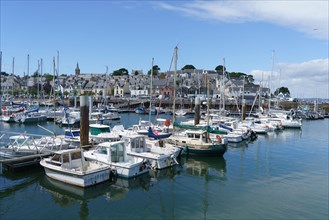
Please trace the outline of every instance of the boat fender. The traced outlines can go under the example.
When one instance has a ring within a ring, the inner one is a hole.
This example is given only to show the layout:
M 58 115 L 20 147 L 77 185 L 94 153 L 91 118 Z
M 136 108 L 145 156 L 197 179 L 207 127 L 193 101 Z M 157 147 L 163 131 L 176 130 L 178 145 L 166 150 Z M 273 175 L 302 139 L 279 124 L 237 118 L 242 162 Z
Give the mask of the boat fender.
M 114 180 L 112 179 L 116 177 L 117 177 L 117 171 L 115 169 L 111 169 L 110 174 L 110 181 Z
M 216 139 L 219 141 L 221 141 L 221 136 L 220 135 L 216 135 Z

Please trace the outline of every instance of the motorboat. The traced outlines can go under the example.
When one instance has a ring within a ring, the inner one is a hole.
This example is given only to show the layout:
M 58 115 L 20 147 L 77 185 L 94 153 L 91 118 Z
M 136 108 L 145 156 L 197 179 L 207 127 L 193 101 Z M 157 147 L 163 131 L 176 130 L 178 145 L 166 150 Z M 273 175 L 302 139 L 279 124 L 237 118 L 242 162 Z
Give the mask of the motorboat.
M 84 151 L 84 157 L 89 161 L 94 161 L 102 163 L 108 164 L 116 175 L 123 178 L 132 178 L 149 172 L 150 168 L 150 162 L 147 160 L 129 155 L 127 152 L 127 146 L 124 141 L 116 141 L 114 142 L 105 142 L 98 144 L 95 148 L 90 150 Z
M 45 172 L 47 176 L 58 181 L 81 187 L 87 187 L 106 181 L 110 179 L 111 171 L 110 166 L 100 162 L 96 161 L 87 161 L 84 157 L 83 151 L 79 148 L 77 149 L 73 149 L 58 151 L 52 156 L 48 158 L 45 158 L 40 161 L 40 165 L 44 167 Z
M 151 139 L 147 138 L 143 135 L 134 134 L 134 135 L 124 136 L 122 139 L 125 143 L 127 150 L 127 155 L 141 158 L 147 160 L 151 162 L 151 169 L 162 169 L 173 166 L 178 164 L 177 157 L 181 154 L 182 149 L 176 147 L 171 144 L 167 143 L 160 139 Z

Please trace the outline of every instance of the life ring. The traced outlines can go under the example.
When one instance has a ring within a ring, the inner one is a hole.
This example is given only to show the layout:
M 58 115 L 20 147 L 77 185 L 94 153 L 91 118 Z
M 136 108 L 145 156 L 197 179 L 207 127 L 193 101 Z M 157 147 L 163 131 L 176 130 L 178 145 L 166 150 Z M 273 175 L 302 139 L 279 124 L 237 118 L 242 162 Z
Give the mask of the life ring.
M 216 135 L 216 139 L 220 141 L 221 141 L 221 136 L 220 135 Z

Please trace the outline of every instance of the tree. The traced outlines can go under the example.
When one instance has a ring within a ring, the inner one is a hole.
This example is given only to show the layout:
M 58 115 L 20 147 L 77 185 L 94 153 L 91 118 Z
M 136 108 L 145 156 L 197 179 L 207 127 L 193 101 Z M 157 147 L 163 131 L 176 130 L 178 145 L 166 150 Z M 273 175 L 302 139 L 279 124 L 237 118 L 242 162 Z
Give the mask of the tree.
M 223 73 L 223 65 L 218 65 L 215 69 L 217 73 Z M 226 71 L 226 67 L 224 67 L 225 73 Z
M 229 72 L 228 75 L 232 78 L 242 78 L 247 75 L 245 73 L 237 72 Z
M 32 76 L 32 77 L 36 78 L 34 77 L 40 77 L 40 75 L 38 71 L 35 71 Z
M 153 68 L 153 75 L 155 76 L 159 74 L 160 67 L 159 69 L 158 65 L 154 65 Z M 148 75 L 151 75 L 151 68 L 148 72 Z
M 253 83 L 254 81 L 253 75 L 248 75 L 244 73 L 238 72 L 230 72 L 227 74 L 231 77 L 229 78 L 237 78 L 241 80 L 245 77 L 246 81 L 246 83 Z
M 63 94 L 66 99 L 69 94 L 69 92 L 65 90 L 63 93 Z
M 9 74 L 5 72 L 1 72 L 1 75 L 8 76 L 9 76 Z
M 78 90 L 74 88 L 72 92 L 72 93 L 75 98 L 78 94 Z
M 180 70 L 192 69 L 194 69 L 192 70 L 196 69 L 193 65 L 189 64 L 190 65 L 186 65 Z
M 276 90 L 274 93 L 274 95 L 278 95 L 281 91 L 282 94 L 289 94 L 290 96 L 290 92 L 288 88 L 286 87 L 281 87 L 277 89 Z
M 44 74 L 43 76 L 45 77 L 47 82 L 49 82 L 53 80 L 54 76 L 49 74 Z
M 118 70 L 115 70 L 112 74 L 113 76 L 117 76 L 128 75 L 128 73 L 129 73 L 127 69 L 123 68 L 122 68 Z
M 249 83 L 253 83 L 254 81 L 253 75 L 248 75 L 247 78 Z
M 45 93 L 46 94 L 50 94 L 52 87 L 49 82 L 50 81 L 45 81 L 47 82 L 43 85 L 43 89 Z

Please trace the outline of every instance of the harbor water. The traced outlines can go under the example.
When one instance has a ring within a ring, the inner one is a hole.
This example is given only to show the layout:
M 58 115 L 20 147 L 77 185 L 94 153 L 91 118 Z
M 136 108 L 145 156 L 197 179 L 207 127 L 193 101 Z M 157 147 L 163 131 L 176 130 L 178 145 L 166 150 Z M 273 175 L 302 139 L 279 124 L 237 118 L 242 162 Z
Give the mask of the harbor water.
M 328 189 L 329 125 L 329 119 L 304 121 L 301 129 L 290 129 L 258 136 L 255 142 L 230 145 L 223 157 L 191 157 L 183 156 L 177 166 L 128 180 L 124 179 L 117 179 L 84 189 L 74 187 L 49 179 L 41 167 L 14 173 L 5 172 L 0 175 L 0 219 L 123 219 L 299 219 L 328 219 L 329 194 Z M 46 130 L 34 125 L 7 124 L 0 121 L 0 130 L 44 134 L 49 134 Z M 140 118 L 148 121 L 148 115 L 141 116 L 131 113 L 121 115 L 121 123 L 126 127 L 137 123 Z M 55 129 L 52 122 L 46 122 L 41 125 L 49 130 Z M 63 134 L 64 130 L 56 125 L 56 133 Z M 164 118 L 173 116 L 163 115 Z

